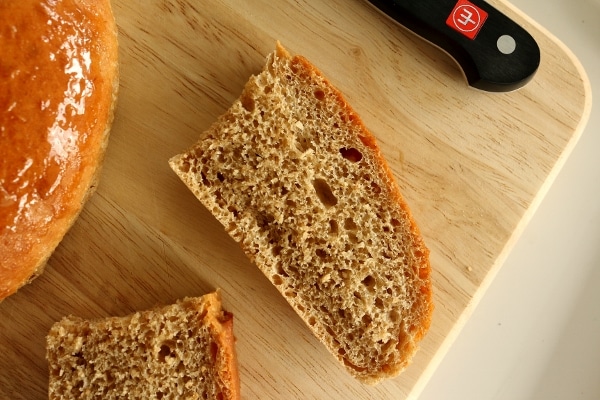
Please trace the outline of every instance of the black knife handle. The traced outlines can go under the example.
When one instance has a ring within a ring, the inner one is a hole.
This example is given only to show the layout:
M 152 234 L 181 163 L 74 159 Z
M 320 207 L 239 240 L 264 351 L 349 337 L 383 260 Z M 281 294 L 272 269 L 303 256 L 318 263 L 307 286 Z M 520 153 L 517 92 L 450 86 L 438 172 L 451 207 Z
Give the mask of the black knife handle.
M 487 91 L 503 92 L 518 89 L 531 80 L 540 65 L 540 50 L 534 38 L 523 28 L 499 11 L 482 0 L 368 0 L 387 15 L 423 38 L 444 50 L 459 63 L 470 86 Z

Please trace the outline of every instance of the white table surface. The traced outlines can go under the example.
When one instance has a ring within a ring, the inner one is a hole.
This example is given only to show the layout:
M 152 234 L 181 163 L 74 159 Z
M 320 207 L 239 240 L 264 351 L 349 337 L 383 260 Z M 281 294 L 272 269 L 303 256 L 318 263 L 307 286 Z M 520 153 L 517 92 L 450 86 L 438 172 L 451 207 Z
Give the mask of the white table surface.
M 419 400 L 519 400 L 523 399 L 544 400 L 600 400 L 600 104 L 594 100 L 590 119 L 579 142 L 491 286 L 420 396 Z M 513 4 L 542 25 L 571 49 L 584 66 L 592 85 L 592 93 L 600 97 L 600 0 L 512 0 Z

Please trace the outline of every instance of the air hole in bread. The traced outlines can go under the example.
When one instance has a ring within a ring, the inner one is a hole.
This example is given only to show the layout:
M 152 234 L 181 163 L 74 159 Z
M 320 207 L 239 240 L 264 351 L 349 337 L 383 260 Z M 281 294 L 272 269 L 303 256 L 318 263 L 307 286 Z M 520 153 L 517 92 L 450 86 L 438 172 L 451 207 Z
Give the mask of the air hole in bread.
M 370 315 L 366 314 L 364 315 L 363 315 L 362 319 L 361 319 L 363 323 L 364 324 L 368 326 L 372 321 L 372 317 Z
M 185 173 L 189 172 L 191 164 L 190 165 L 189 161 L 185 160 L 186 161 L 183 161 L 179 168 L 180 171 Z
M 330 220 L 329 223 L 329 233 L 332 235 L 337 235 L 339 231 L 339 229 L 337 221 L 333 220 Z
M 314 94 L 315 98 L 319 100 L 319 101 L 323 101 L 325 97 L 325 94 L 323 90 L 319 89 L 318 89 L 314 91 Z
M 371 188 L 373 192 L 373 193 L 378 194 L 382 193 L 381 192 L 381 187 L 377 184 L 374 182 L 371 183 Z
M 273 283 L 274 284 L 278 286 L 282 284 L 283 284 L 283 280 L 281 276 L 276 274 L 275 274 L 273 275 L 272 275 L 271 279 Z
M 251 113 L 255 110 L 255 102 L 253 98 L 249 96 L 242 96 L 241 101 L 242 107 L 247 111 Z
M 159 351 L 158 356 L 158 360 L 163 363 L 167 361 L 167 357 L 173 357 L 172 352 L 172 347 L 174 347 L 174 343 L 169 343 L 165 342 L 167 343 L 162 344 Z
M 82 352 L 77 352 L 74 356 L 77 358 L 76 363 L 76 365 L 81 366 L 85 365 L 86 363 L 86 361 L 84 357 L 83 356 Z
M 318 178 L 313 181 L 313 185 L 317 195 L 320 201 L 324 206 L 328 208 L 336 205 L 338 201 L 331 189 L 328 183 L 323 179 Z
M 345 229 L 349 231 L 355 231 L 359 228 L 358 227 L 352 218 L 346 218 L 344 222 L 344 229 Z
M 196 147 L 198 148 L 193 149 L 193 156 L 190 156 L 190 158 L 195 159 L 202 159 L 204 154 L 204 153 L 203 149 Z
M 217 175 L 218 180 L 221 182 L 223 182 L 225 180 L 224 175 L 220 172 L 218 172 Z
M 293 209 L 294 208 L 297 206 L 296 202 L 292 200 L 288 199 L 286 201 L 286 206 L 287 206 Z
M 316 323 L 316 318 L 314 316 L 310 316 L 308 319 L 308 323 L 310 326 L 314 326 Z
M 376 281 L 374 277 L 370 275 L 368 275 L 362 280 L 362 284 L 370 290 L 373 290 L 376 284 Z
M 235 218 L 237 218 L 239 214 L 239 211 L 234 207 L 229 205 L 228 210 L 234 217 Z
M 277 266 L 277 274 L 284 277 L 289 277 L 289 276 L 285 271 L 282 266 L 281 263 L 278 263 Z
M 315 253 L 319 258 L 324 259 L 328 256 L 327 252 L 323 249 L 317 249 Z
M 349 233 L 348 236 L 348 240 L 349 238 L 350 243 L 355 244 L 359 242 L 357 235 L 353 233 Z
M 256 221 L 257 225 L 261 228 L 265 228 L 269 226 L 274 220 L 273 216 L 267 213 L 259 212 L 256 216 Z
M 224 203 L 221 191 L 220 190 L 216 190 L 214 193 L 218 203 L 220 207 L 222 207 Z
M 331 327 L 327 326 L 325 328 L 329 335 L 333 338 L 335 338 L 337 336 L 334 332 Z
M 378 296 L 375 300 L 375 305 L 378 309 L 382 309 L 384 308 L 384 304 L 383 300 L 379 297 Z
M 211 186 L 211 185 L 206 176 L 204 172 L 200 172 L 201 178 L 201 182 L 202 180 L 203 185 L 208 187 Z
M 355 148 L 342 148 L 341 147 L 340 152 L 343 158 L 350 161 L 354 163 L 361 161 L 363 156 L 361 152 Z

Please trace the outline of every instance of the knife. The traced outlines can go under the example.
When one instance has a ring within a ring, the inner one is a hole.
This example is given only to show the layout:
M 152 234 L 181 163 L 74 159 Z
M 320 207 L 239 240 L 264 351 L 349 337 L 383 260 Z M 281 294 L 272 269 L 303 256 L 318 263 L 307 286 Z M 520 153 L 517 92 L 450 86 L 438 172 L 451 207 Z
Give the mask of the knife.
M 368 0 L 378 9 L 411 31 L 448 53 L 460 66 L 469 85 L 478 89 L 495 92 L 506 92 L 520 88 L 532 79 L 540 64 L 540 49 L 534 38 L 522 27 L 483 0 Z

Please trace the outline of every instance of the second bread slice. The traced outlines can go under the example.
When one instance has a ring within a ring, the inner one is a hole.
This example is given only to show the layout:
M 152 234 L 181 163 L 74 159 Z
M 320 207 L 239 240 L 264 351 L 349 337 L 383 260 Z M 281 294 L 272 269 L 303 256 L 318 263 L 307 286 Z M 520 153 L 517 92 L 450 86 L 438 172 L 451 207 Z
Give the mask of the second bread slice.
M 430 323 L 432 310 L 429 253 L 373 137 L 340 94 L 311 63 L 301 56 L 292 57 L 279 44 L 276 51 L 270 55 L 262 73 L 249 79 L 241 96 L 189 150 L 172 158 L 169 164 L 197 197 L 213 214 L 293 307 L 317 336 L 354 377 L 371 384 L 400 373 L 409 363 Z
M 233 315 L 222 309 L 220 290 L 200 297 L 182 299 L 174 304 L 121 317 L 112 317 L 96 320 L 86 320 L 72 316 L 66 317 L 53 325 L 47 337 L 47 358 L 50 372 L 48 397 L 52 400 L 85 399 L 207 399 L 240 400 L 240 385 L 233 331 Z

